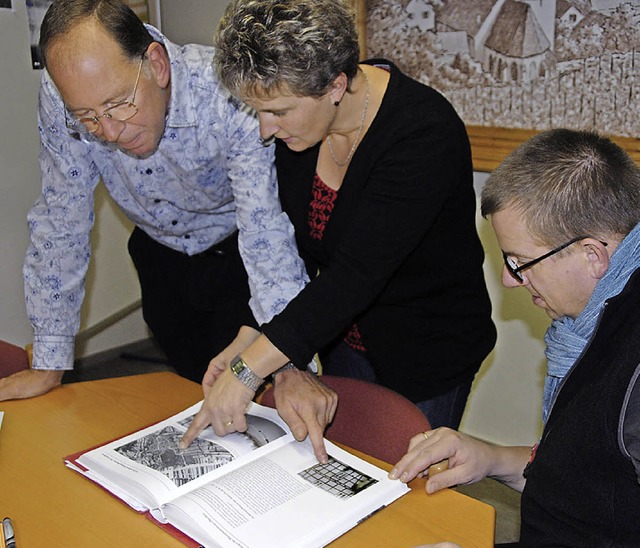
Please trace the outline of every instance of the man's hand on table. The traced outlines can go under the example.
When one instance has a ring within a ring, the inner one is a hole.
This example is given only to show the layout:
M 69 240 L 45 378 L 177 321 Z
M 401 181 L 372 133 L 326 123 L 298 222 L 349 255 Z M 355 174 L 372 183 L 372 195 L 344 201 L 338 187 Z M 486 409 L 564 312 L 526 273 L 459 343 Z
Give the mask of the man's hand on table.
M 432 493 L 441 489 L 460 484 L 474 483 L 489 475 L 493 461 L 493 453 L 489 445 L 457 431 L 444 427 L 415 435 L 410 441 L 408 453 L 394 466 L 388 477 L 407 483 L 416 477 L 428 477 L 426 487 L 427 493 Z M 429 473 L 429 467 L 448 459 L 448 469 L 435 475 Z
M 0 401 L 15 399 L 23 399 L 38 396 L 46 393 L 61 384 L 61 380 L 64 373 L 64 370 L 48 370 L 26 369 L 0 379 Z
M 297 369 L 288 369 L 276 375 L 274 382 L 274 397 L 278 413 L 289 426 L 295 438 L 300 442 L 309 436 L 316 457 L 320 463 L 326 463 L 328 458 L 324 444 L 324 432 L 327 426 L 332 420 L 336 410 L 338 402 L 337 394 L 321 382 L 321 379 L 306 371 L 301 371 Z

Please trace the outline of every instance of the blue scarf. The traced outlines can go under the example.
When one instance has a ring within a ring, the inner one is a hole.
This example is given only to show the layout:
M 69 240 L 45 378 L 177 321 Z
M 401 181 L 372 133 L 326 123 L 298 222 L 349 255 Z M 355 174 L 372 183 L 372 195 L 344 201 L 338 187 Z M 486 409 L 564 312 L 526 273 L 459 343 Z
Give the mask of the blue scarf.
M 552 322 L 545 335 L 547 366 L 543 397 L 543 421 L 546 423 L 556 393 L 563 379 L 580 356 L 591 337 L 594 331 L 606 300 L 620 293 L 635 270 L 640 267 L 640 222 L 624 239 L 613 254 L 608 270 L 598 282 L 585 308 L 576 319 L 563 317 Z

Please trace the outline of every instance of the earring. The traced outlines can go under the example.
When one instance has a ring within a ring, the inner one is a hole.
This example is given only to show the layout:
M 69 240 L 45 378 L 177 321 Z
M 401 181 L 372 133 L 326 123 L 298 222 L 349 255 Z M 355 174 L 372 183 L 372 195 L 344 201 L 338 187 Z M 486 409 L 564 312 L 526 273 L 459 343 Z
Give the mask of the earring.
M 340 105 L 340 101 L 335 101 L 334 104 L 334 106 L 338 107 Z

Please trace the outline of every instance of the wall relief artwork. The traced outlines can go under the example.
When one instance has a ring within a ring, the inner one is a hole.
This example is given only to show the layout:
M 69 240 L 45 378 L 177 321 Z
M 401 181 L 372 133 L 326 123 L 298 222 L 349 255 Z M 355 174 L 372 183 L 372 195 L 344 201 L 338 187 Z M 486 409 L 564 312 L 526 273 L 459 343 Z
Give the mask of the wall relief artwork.
M 492 169 L 517 145 L 540 130 L 559 127 L 594 129 L 611 136 L 640 161 L 640 147 L 636 138 L 640 133 L 640 1 L 605 0 L 370 0 L 366 4 L 366 57 L 387 57 L 415 78 L 439 90 L 450 100 L 467 125 L 472 142 L 475 169 L 486 171 Z

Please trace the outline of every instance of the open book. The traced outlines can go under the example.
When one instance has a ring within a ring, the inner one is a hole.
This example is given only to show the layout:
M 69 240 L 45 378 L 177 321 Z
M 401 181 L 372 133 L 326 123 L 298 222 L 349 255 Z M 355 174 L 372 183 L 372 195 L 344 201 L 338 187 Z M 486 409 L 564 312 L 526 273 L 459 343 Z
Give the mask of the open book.
M 401 482 L 389 480 L 385 471 L 325 441 L 330 463 L 324 465 L 318 464 L 309 441 L 296 442 L 287 426 L 274 409 L 252 404 L 247 415 L 248 431 L 217 437 L 210 426 L 185 450 L 178 449 L 178 443 L 202 403 L 198 403 L 166 420 L 94 449 L 67 457 L 66 464 L 103 487 L 138 511 L 144 512 L 168 530 L 174 528 L 206 547 L 312 547 L 323 546 L 347 531 L 378 510 L 406 493 L 409 488 Z

